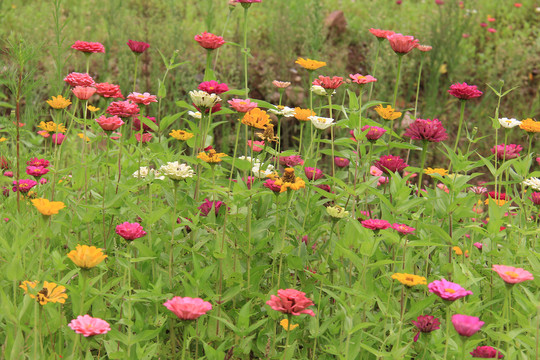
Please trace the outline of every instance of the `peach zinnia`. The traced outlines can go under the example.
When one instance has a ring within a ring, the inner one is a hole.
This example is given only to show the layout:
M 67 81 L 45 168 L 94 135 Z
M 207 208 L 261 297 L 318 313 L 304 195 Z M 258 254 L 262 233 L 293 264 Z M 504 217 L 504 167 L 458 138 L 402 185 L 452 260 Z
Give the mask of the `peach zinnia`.
M 303 314 L 307 314 L 314 317 L 315 315 L 312 310 L 307 309 L 307 307 L 314 305 L 311 299 L 307 298 L 305 293 L 294 289 L 278 289 L 278 296 L 271 295 L 271 299 L 265 303 L 273 309 L 279 311 L 285 314 L 289 314 L 297 316 Z
M 497 272 L 497 273 L 506 283 L 513 284 L 520 283 L 529 280 L 534 280 L 533 275 L 529 272 L 521 268 L 517 268 L 509 266 L 501 265 L 493 265 L 492 269 Z

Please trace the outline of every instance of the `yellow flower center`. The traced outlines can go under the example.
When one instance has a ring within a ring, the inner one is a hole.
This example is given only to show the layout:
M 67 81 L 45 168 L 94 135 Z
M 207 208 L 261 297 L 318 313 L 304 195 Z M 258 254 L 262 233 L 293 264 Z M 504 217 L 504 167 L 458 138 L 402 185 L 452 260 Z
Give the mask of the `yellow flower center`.
M 512 271 L 508 271 L 504 273 L 509 276 L 513 279 L 515 279 L 519 277 L 520 276 L 516 273 Z
M 454 289 L 447 288 L 449 289 L 445 289 L 445 292 L 453 294 L 456 292 Z

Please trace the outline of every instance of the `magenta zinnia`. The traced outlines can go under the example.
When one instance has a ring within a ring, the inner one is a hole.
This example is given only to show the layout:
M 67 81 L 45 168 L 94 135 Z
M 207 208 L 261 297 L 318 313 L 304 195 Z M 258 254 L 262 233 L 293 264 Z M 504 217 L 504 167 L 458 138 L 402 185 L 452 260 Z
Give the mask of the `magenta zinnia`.
M 523 147 L 519 145 L 513 144 L 506 145 L 504 144 L 494 146 L 491 150 L 491 152 L 496 155 L 497 159 L 502 160 L 507 160 L 516 158 L 520 156 L 520 151 L 523 150 Z
M 484 93 L 478 90 L 477 86 L 473 85 L 469 85 L 465 83 L 457 83 L 450 86 L 448 93 L 462 100 L 467 100 L 479 97 Z
M 473 295 L 472 291 L 466 290 L 459 285 L 448 281 L 444 279 L 434 281 L 429 284 L 428 285 L 429 292 L 436 294 L 444 300 L 453 301 L 459 299 L 468 295 Z
M 398 156 L 387 155 L 381 156 L 379 160 L 374 163 L 374 166 L 381 171 L 388 174 L 391 172 L 400 172 L 409 166 L 405 161 Z
M 437 119 L 429 120 L 431 119 L 417 119 L 412 123 L 411 123 L 403 135 L 414 140 L 426 140 L 430 142 L 440 142 L 445 140 L 449 137 L 445 129 L 440 121 Z
M 128 47 L 132 50 L 132 52 L 138 55 L 146 51 L 150 46 L 148 43 L 140 41 L 136 41 L 130 40 L 127 43 Z
M 311 316 L 315 316 L 314 312 L 306 308 L 314 304 L 311 299 L 307 298 L 305 293 L 294 289 L 278 289 L 278 296 L 271 295 L 271 299 L 266 302 L 273 310 L 279 311 L 285 314 L 289 314 L 297 316 L 303 314 L 307 314 Z
M 198 89 L 206 92 L 210 94 L 216 94 L 218 95 L 223 93 L 229 91 L 229 89 L 228 85 L 224 83 L 220 83 L 214 80 L 209 81 L 203 82 L 199 84 Z
M 365 220 L 361 221 L 362 226 L 368 229 L 375 230 L 377 230 L 386 229 L 391 227 L 391 225 L 388 221 L 379 219 L 369 219 Z
M 143 237 L 147 234 L 143 229 L 143 227 L 138 223 L 133 223 L 125 222 L 116 226 L 116 233 L 122 237 L 126 240 L 131 241 L 135 239 Z
M 425 333 L 429 333 L 435 330 L 440 329 L 440 323 L 439 319 L 433 316 L 429 315 L 419 315 L 416 321 L 412 321 L 412 322 L 418 330 L 417 334 L 414 338 L 414 342 L 418 342 L 417 341 L 421 332 Z
M 485 323 L 478 318 L 473 316 L 464 315 L 460 314 L 456 314 L 452 316 L 452 323 L 456 331 L 462 336 L 470 337 L 480 330 L 480 329 Z

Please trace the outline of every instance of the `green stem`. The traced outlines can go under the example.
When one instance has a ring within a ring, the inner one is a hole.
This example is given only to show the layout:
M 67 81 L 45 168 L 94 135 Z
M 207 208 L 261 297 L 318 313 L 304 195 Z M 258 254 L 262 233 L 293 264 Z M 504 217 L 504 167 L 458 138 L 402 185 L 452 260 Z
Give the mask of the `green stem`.
M 177 195 L 178 181 L 173 179 L 173 200 L 174 198 L 173 209 L 174 209 L 171 218 L 171 236 L 169 252 L 169 281 L 170 289 L 172 292 L 173 286 L 173 260 L 174 238 L 174 233 L 177 216 L 176 214 L 177 210 Z
M 447 358 L 448 348 L 450 336 L 449 335 L 450 325 L 451 321 L 450 314 L 450 305 L 448 304 L 446 304 L 446 313 L 447 311 L 446 321 L 445 346 L 444 356 L 443 359 L 446 360 Z
M 464 100 L 460 100 L 461 102 L 460 118 L 459 122 L 457 135 L 453 151 L 456 153 L 459 142 L 461 134 L 464 116 L 465 107 L 466 101 Z
M 335 175 L 334 147 L 334 126 L 331 126 L 330 131 L 331 129 L 331 153 L 332 173 L 332 177 L 336 176 Z M 332 111 L 332 97 L 331 93 L 328 97 L 329 105 L 329 110 L 330 118 L 333 118 Z M 334 181 L 334 186 L 335 184 L 335 179 Z
M 427 151 L 429 142 L 427 140 L 423 140 L 423 145 L 421 157 L 421 163 L 419 176 L 418 185 L 418 197 L 420 194 L 420 192 L 422 188 L 422 180 L 424 172 L 424 168 L 426 159 Z
M 249 98 L 248 77 L 248 51 L 247 45 L 248 23 L 248 11 L 249 7 L 245 5 L 244 10 L 244 14 L 243 19 L 244 17 L 243 41 L 243 43 L 244 71 L 245 94 L 246 99 Z
M 414 115 L 414 119 L 417 119 L 417 114 L 418 102 L 420 87 L 421 78 L 423 65 L 424 59 L 424 52 L 422 52 L 421 56 L 421 60 L 420 64 L 418 77 L 417 80 L 417 86 L 415 102 Z
M 235 140 L 234 154 L 233 156 L 232 163 L 229 180 L 229 191 L 231 188 L 232 178 L 234 174 L 235 165 L 235 161 L 237 156 L 237 151 L 238 147 L 239 137 L 240 130 L 242 126 L 241 122 L 238 122 L 236 125 L 237 128 Z
M 212 63 L 211 61 L 212 49 L 207 49 L 206 65 L 205 70 L 204 81 L 208 81 L 211 79 L 210 76 L 210 71 L 212 71 Z
M 398 54 L 398 66 L 396 80 L 394 91 L 393 104 L 392 106 L 395 110 L 396 105 L 398 90 L 399 85 L 400 81 L 401 74 L 401 70 L 403 55 Z
M 280 260 L 278 270 L 278 279 L 277 288 L 280 289 L 281 276 L 283 257 L 283 250 L 285 246 L 285 237 L 288 220 L 289 213 L 291 204 L 294 197 L 294 193 L 291 192 L 294 191 L 289 189 L 287 193 L 288 197 L 287 206 L 285 214 L 285 219 L 284 224 L 282 228 L 281 238 L 280 255 Z
M 135 63 L 134 76 L 133 89 L 134 93 L 136 91 L 137 77 L 138 68 L 139 60 L 140 55 L 135 55 Z M 142 123 L 141 121 L 141 125 L 142 127 Z
M 291 314 L 287 314 L 288 321 L 287 328 L 288 326 L 287 333 L 285 348 L 283 354 L 283 358 L 281 359 L 285 360 L 289 343 L 290 334 L 291 318 L 292 318 Z

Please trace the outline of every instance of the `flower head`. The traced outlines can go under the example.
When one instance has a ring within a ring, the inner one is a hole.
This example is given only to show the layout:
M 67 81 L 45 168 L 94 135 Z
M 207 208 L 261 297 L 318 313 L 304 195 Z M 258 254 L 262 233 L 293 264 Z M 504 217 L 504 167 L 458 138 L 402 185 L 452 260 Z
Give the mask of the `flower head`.
M 372 230 L 379 230 L 386 229 L 391 227 L 391 225 L 388 221 L 379 219 L 367 219 L 361 221 L 361 225 L 366 228 Z
M 39 166 L 27 166 L 26 171 L 27 174 L 31 176 L 38 178 L 48 173 L 50 171 L 47 168 Z
M 278 296 L 271 295 L 270 300 L 266 302 L 272 309 L 281 312 L 285 314 L 291 314 L 297 316 L 303 314 L 307 314 L 314 317 L 315 315 L 312 310 L 306 308 L 315 304 L 308 298 L 307 298 L 305 293 L 294 289 L 278 289 Z
M 317 116 L 310 116 L 309 119 L 312 123 L 314 127 L 320 130 L 324 130 L 333 125 L 334 124 L 334 120 L 333 118 L 329 118 Z
M 134 223 L 124 222 L 124 223 L 117 225 L 115 231 L 119 235 L 126 240 L 131 241 L 135 239 L 141 238 L 147 234 L 143 229 L 143 227 L 138 223 Z
M 494 348 L 490 346 L 478 346 L 469 354 L 474 358 L 496 358 L 500 359 L 504 358 L 504 355 Z
M 349 212 L 347 211 L 342 207 L 338 205 L 334 205 L 336 206 L 330 206 L 326 207 L 326 211 L 331 217 L 335 219 L 339 219 L 344 218 L 349 216 Z
M 523 149 L 522 146 L 514 144 L 504 145 L 506 144 L 495 145 L 491 150 L 491 152 L 496 155 L 497 159 L 502 160 L 507 160 L 516 158 L 520 156 L 520 151 Z
M 213 50 L 218 48 L 225 44 L 223 37 L 210 33 L 206 32 L 204 32 L 195 36 L 194 38 L 199 44 L 202 47 L 209 50 Z
M 279 141 L 279 139 L 274 133 L 274 128 L 273 124 L 269 123 L 268 123 L 264 129 L 264 130 L 265 131 L 256 133 L 257 136 L 264 141 L 270 143 Z
M 141 122 L 144 132 L 154 132 L 154 129 L 141 120 L 139 116 L 133 118 L 132 127 L 132 129 L 138 132 L 141 130 Z M 150 117 L 144 116 L 142 117 L 152 122 L 157 125 L 157 122 L 155 117 Z
M 168 162 L 160 167 L 159 172 L 165 176 L 173 180 L 184 180 L 193 177 L 194 173 L 193 169 L 189 165 L 181 164 L 177 161 L 173 162 Z
M 256 108 L 257 108 L 258 104 L 255 102 L 253 102 L 249 99 L 241 99 L 235 98 L 228 101 L 228 102 L 234 110 L 241 113 L 245 113 Z
M 120 126 L 124 124 L 124 122 L 121 118 L 117 116 L 113 116 L 108 118 L 104 115 L 101 116 L 95 120 L 100 126 L 104 131 L 112 131 L 117 130 Z
M 124 97 L 121 93 L 120 87 L 119 85 L 111 84 L 106 82 L 104 83 L 96 83 L 95 85 L 96 89 L 96 93 L 101 96 L 108 98 L 119 98 L 124 99 Z
M 507 119 L 509 118 L 500 118 L 498 119 L 501 126 L 505 128 L 512 128 L 520 125 L 521 123 L 521 121 L 516 120 L 518 119 L 513 118 Z
M 59 210 L 65 208 L 65 204 L 63 202 L 57 201 L 50 201 L 47 199 L 41 198 L 37 198 L 39 199 L 32 199 L 31 201 L 32 203 L 42 215 L 49 216 L 54 214 L 58 214 Z
M 204 110 L 212 109 L 218 103 L 222 100 L 218 95 L 214 94 L 210 94 L 205 91 L 199 90 L 195 90 L 188 92 L 194 104 L 197 108 L 201 108 Z
M 437 119 L 429 120 L 431 119 L 417 119 L 412 123 L 411 123 L 403 135 L 414 140 L 426 140 L 430 142 L 440 142 L 445 140 L 449 137 L 445 129 L 440 121 Z
M 65 135 L 61 133 L 55 133 L 57 134 L 53 134 L 52 137 L 53 142 L 57 145 L 61 145 L 63 142 L 65 138 Z
M 30 166 L 48 167 L 50 164 L 50 162 L 49 161 L 45 159 L 31 158 L 26 164 Z
M 388 105 L 384 108 L 381 104 L 376 107 L 375 106 L 375 110 L 379 115 L 379 116 L 385 120 L 394 120 L 399 118 L 402 114 L 401 112 L 397 112 L 392 106 Z
M 105 51 L 104 45 L 98 42 L 89 42 L 77 40 L 71 47 L 72 48 L 79 51 L 87 53 L 104 53 Z
M 204 152 L 200 152 L 197 157 L 197 158 L 202 160 L 207 163 L 217 163 L 222 161 L 221 157 L 225 157 L 229 155 L 222 153 L 218 153 L 213 149 L 209 149 L 208 153 Z
M 173 130 L 168 134 L 175 139 L 183 141 L 185 141 L 192 138 L 194 135 L 195 134 L 182 130 Z
M 281 186 L 280 192 L 284 192 L 288 190 L 288 189 L 293 190 L 298 190 L 301 188 L 305 188 L 305 182 L 300 178 L 295 176 L 294 168 L 287 167 L 289 168 L 285 168 L 284 173 L 282 177 L 276 180 L 274 184 L 277 186 Z
M 361 128 L 362 133 L 363 132 L 367 131 L 366 135 L 365 135 L 367 139 L 371 141 L 375 141 L 380 138 L 388 131 L 380 127 L 374 126 L 366 125 Z M 353 137 L 354 135 L 354 131 L 352 131 L 353 133 Z
M 267 179 L 263 185 L 265 187 L 277 194 L 281 193 L 281 185 L 277 185 L 275 184 L 277 180 L 275 179 Z
M 466 290 L 459 285 L 448 281 L 444 279 L 434 281 L 427 285 L 430 293 L 431 292 L 437 295 L 443 299 L 443 300 L 454 301 L 463 297 L 474 294 L 470 291 Z
M 133 102 L 133 103 L 146 105 L 146 106 L 153 102 L 157 102 L 157 96 L 155 95 L 151 95 L 151 94 L 147 92 L 143 93 L 134 92 L 129 94 L 127 98 Z
M 476 242 L 472 245 L 475 246 L 477 249 L 482 250 L 483 246 L 483 244 L 478 242 Z
M 44 305 L 50 302 L 53 303 L 59 303 L 64 304 L 66 299 L 68 298 L 65 287 L 51 282 L 44 281 L 42 289 L 35 295 L 30 292 L 28 288 L 35 289 L 38 284 L 38 281 L 23 281 L 19 287 L 23 289 L 30 297 L 37 300 L 40 305 Z
M 335 165 L 340 168 L 344 168 L 350 165 L 350 160 L 345 158 L 339 157 L 335 157 L 334 160 Z
M 17 180 L 13 180 L 13 189 L 12 187 L 13 192 L 17 192 L 18 191 L 22 193 L 28 193 L 33 187 L 37 185 L 37 182 L 33 180 L 27 179 L 22 179 L 17 182 Z
M 57 95 L 59 96 L 52 96 L 52 100 L 48 100 L 46 101 L 52 108 L 57 109 L 63 109 L 67 107 L 73 103 L 69 100 L 70 99 L 65 98 L 61 95 Z
M 419 51 L 424 52 L 428 52 L 432 50 L 432 46 L 426 45 L 418 45 L 417 48 Z
M 110 325 L 106 321 L 99 318 L 94 318 L 88 315 L 79 316 L 68 324 L 69 327 L 77 333 L 82 335 L 86 337 L 98 335 L 107 333 L 111 330 Z
M 247 143 L 249 148 L 252 148 L 254 152 L 261 152 L 263 149 L 265 143 L 263 142 L 265 141 L 256 141 L 248 140 Z
M 537 191 L 540 191 L 540 178 L 534 177 L 530 177 L 532 178 L 527 179 L 522 182 L 523 186 L 527 186 Z M 505 198 L 502 199 L 505 200 Z
M 75 250 L 72 250 L 67 256 L 72 260 L 74 264 L 81 268 L 85 269 L 89 269 L 94 267 L 101 263 L 108 256 L 104 254 L 102 249 L 92 246 L 82 245 L 78 244 Z
M 95 85 L 95 81 L 94 80 L 90 75 L 86 73 L 82 73 L 72 72 L 65 77 L 64 80 L 67 83 L 72 87 L 81 86 L 91 87 Z
M 180 297 L 177 296 L 167 301 L 163 304 L 166 308 L 173 312 L 179 319 L 186 320 L 194 320 L 205 314 L 212 309 L 212 305 L 208 302 L 205 301 L 200 298 Z
M 534 280 L 533 275 L 529 272 L 521 268 L 517 268 L 509 266 L 501 265 L 493 265 L 492 269 L 507 283 L 512 284 L 520 283 L 529 280 Z
M 440 323 L 439 319 L 434 317 L 430 315 L 419 315 L 416 321 L 411 321 L 418 330 L 418 332 L 414 338 L 414 342 L 418 342 L 417 341 L 421 332 L 424 333 L 429 333 L 435 330 L 440 329 Z
M 479 97 L 483 95 L 483 92 L 479 91 L 477 87 L 478 86 L 470 85 L 464 82 L 465 83 L 456 83 L 450 86 L 450 88 L 448 91 L 449 94 L 462 100 L 467 100 Z
M 536 121 L 532 119 L 528 118 L 528 119 L 523 120 L 520 125 L 519 124 L 520 129 L 524 130 L 527 132 L 532 133 L 536 133 L 540 132 L 540 122 Z
M 93 87 L 83 86 L 76 86 L 72 89 L 72 93 L 80 100 L 87 100 L 91 98 L 96 92 L 96 88 L 92 86 Z
M 320 76 L 311 83 L 314 85 L 320 86 L 327 90 L 329 89 L 332 90 L 336 89 L 343 84 L 343 78 L 341 77 L 335 76 L 331 78 L 327 76 Z
M 206 92 L 210 94 L 216 94 L 218 95 L 223 93 L 229 91 L 229 88 L 227 84 L 223 83 L 219 83 L 214 80 L 210 80 L 212 81 L 206 81 L 199 84 L 198 89 Z
M 213 207 L 216 218 L 219 214 L 220 208 L 226 204 L 221 201 L 210 201 L 209 199 L 205 198 L 205 200 L 198 208 L 200 211 L 201 216 L 207 217 L 209 214 Z
M 370 28 L 369 30 L 371 34 L 372 34 L 378 38 L 380 40 L 388 39 L 387 38 L 388 36 L 396 34 L 394 33 L 396 32 L 389 30 L 385 30 Z
M 476 317 L 459 314 L 452 315 L 452 323 L 456 331 L 462 336 L 470 337 L 480 330 L 480 329 L 485 323 Z
M 138 105 L 129 100 L 125 101 L 119 101 L 110 103 L 106 110 L 107 113 L 114 116 L 118 116 L 123 118 L 132 117 L 139 114 L 140 109 Z
M 261 129 L 265 129 L 270 122 L 270 118 L 266 111 L 262 110 L 259 108 L 254 108 L 246 113 L 241 120 L 242 124 L 256 128 Z
M 354 74 L 349 74 L 349 75 L 353 82 L 357 83 L 358 84 L 363 85 L 369 83 L 378 81 L 377 80 L 377 79 L 370 75 L 362 75 L 358 73 Z
M 273 80 L 272 83 L 275 86 L 279 89 L 284 89 L 290 86 L 291 84 L 290 82 L 286 82 L 275 80 Z
M 410 287 L 418 285 L 427 285 L 427 282 L 425 277 L 420 276 L 412 274 L 402 273 L 394 273 L 391 278 L 395 280 L 397 280 L 404 285 Z
M 384 173 L 388 174 L 391 172 L 400 172 L 409 166 L 405 161 L 398 156 L 386 155 L 380 157 L 380 159 L 374 163 L 374 166 L 380 170 Z
M 398 33 L 396 34 L 388 35 L 387 38 L 393 51 L 397 53 L 402 55 L 406 54 L 419 45 L 419 41 L 412 36 L 406 36 Z
M 296 107 L 294 110 L 294 116 L 297 120 L 302 121 L 309 121 L 309 119 L 311 116 L 315 116 L 316 114 L 315 112 L 309 109 L 303 109 L 299 107 Z
M 127 44 L 131 51 L 137 55 L 138 55 L 145 52 L 150 46 L 151 45 L 145 42 L 139 41 L 128 40 Z
M 326 62 L 309 59 L 299 58 L 294 63 L 298 64 L 304 68 L 311 71 L 316 70 L 322 67 L 326 66 Z
M 390 227 L 393 229 L 400 233 L 400 234 L 405 235 L 412 233 L 416 230 L 415 228 L 408 226 L 404 224 L 395 223 Z
M 304 161 L 302 160 L 300 155 L 293 155 L 289 156 L 280 156 L 279 158 L 279 164 L 285 167 L 293 167 L 304 164 Z
M 304 170 L 305 175 L 308 180 L 318 180 L 324 176 L 324 175 L 321 169 L 319 169 L 311 167 L 305 167 Z

